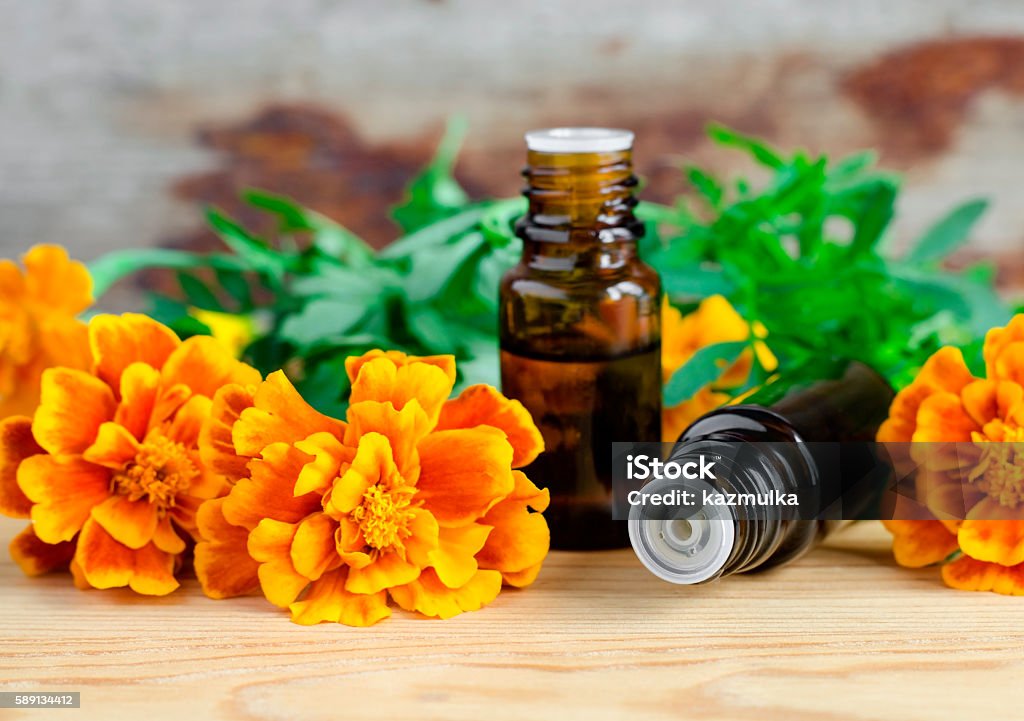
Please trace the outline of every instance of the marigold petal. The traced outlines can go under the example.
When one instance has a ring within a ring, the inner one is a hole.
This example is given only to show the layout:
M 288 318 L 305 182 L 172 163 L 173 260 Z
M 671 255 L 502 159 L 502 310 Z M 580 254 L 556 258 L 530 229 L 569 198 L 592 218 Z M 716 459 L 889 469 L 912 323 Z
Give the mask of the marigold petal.
M 407 527 L 410 534 L 405 540 L 405 547 L 406 559 L 414 565 L 420 568 L 424 568 L 431 563 L 431 554 L 438 548 L 440 531 L 437 521 L 430 512 L 422 508 L 417 508 L 411 511 L 411 518 Z
M 302 625 L 312 625 L 326 621 L 361 627 L 371 626 L 390 615 L 385 591 L 374 594 L 355 594 L 348 592 L 345 588 L 348 570 L 343 567 L 325 575 L 311 585 L 303 600 L 290 605 L 292 621 Z
M 175 555 L 182 553 L 186 547 L 185 541 L 180 537 L 174 527 L 170 517 L 164 516 L 158 523 L 153 535 L 153 543 L 160 550 Z
M 140 445 L 129 431 L 118 423 L 110 421 L 100 425 L 94 442 L 82 454 L 83 459 L 91 463 L 115 470 L 120 469 L 134 459 L 140 449 Z
M 1006 595 L 1024 595 L 1024 564 L 1008 566 L 977 560 L 968 556 L 963 556 L 942 566 L 942 577 L 946 584 L 954 589 L 973 591 L 991 591 Z
M 883 524 L 893 535 L 893 552 L 896 562 L 903 567 L 918 568 L 937 563 L 949 557 L 958 547 L 956 535 L 943 522 L 932 520 L 884 520 Z
M 87 582 L 93 587 L 101 589 L 128 586 L 138 593 L 145 595 L 165 595 L 175 590 L 179 585 L 173 574 L 174 556 L 161 551 L 151 544 L 137 550 L 130 549 L 114 539 L 94 520 L 90 519 L 84 525 L 78 540 L 75 561 Z
M 290 550 L 292 564 L 296 571 L 310 580 L 317 580 L 327 571 L 339 564 L 339 558 L 336 550 L 335 532 L 339 524 L 324 513 L 313 513 L 300 522 L 296 530 Z
M 549 494 L 547 490 L 541 491 L 521 472 L 515 471 L 516 490 L 489 511 L 481 522 L 494 527 L 486 544 L 476 557 L 482 568 L 500 570 L 503 574 L 519 572 L 539 565 L 547 555 L 550 545 L 550 532 L 545 518 L 538 512 L 531 513 L 529 507 L 541 512 L 548 506 Z
M 371 486 L 382 481 L 401 480 L 395 464 L 389 440 L 379 433 L 368 433 L 361 438 L 353 460 L 342 476 L 336 480 L 324 505 L 324 510 L 338 520 L 362 504 L 364 495 Z
M 466 584 L 476 573 L 478 566 L 475 556 L 483 546 L 492 530 L 490 526 L 474 523 L 465 526 L 439 529 L 437 548 L 429 553 L 430 564 L 443 584 L 449 588 L 458 588 Z
M 398 366 L 390 358 L 380 357 L 364 363 L 359 369 L 351 390 L 350 401 L 352 405 L 365 401 L 391 402 L 396 409 L 401 410 L 411 399 L 416 399 L 428 417 L 431 424 L 435 424 L 442 406 L 452 391 L 454 381 L 445 371 L 434 365 L 424 362 L 414 362 Z
M 41 384 L 41 401 L 33 420 L 33 434 L 38 444 L 52 455 L 80 454 L 93 443 L 101 424 L 113 419 L 116 409 L 116 402 L 110 387 L 100 380 L 86 372 L 63 368 L 50 368 L 43 373 Z
M 264 448 L 273 443 L 291 443 L 307 438 L 317 432 L 328 432 L 340 439 L 343 435 L 344 423 L 315 411 L 299 394 L 282 371 L 272 373 L 258 387 L 253 398 L 253 407 L 244 409 L 232 430 L 233 444 L 238 455 L 257 458 Z
M 939 391 L 957 394 L 967 385 L 976 380 L 967 367 L 960 350 L 953 347 L 943 347 L 935 353 L 926 361 L 914 381 L 896 395 L 890 407 L 889 417 L 880 427 L 877 437 L 882 442 L 910 442 L 918 425 L 918 415 L 921 404 L 928 398 Z
M 521 571 L 502 572 L 502 578 L 505 584 L 517 588 L 524 588 L 534 583 L 542 567 L 543 563 L 538 563 Z
M 244 410 L 254 405 L 253 391 L 238 384 L 229 384 L 216 391 L 209 413 L 200 431 L 199 442 L 200 453 L 203 464 L 213 472 L 222 475 L 232 484 L 248 475 L 247 463 L 250 457 L 239 455 L 236 451 L 232 437 L 232 429 Z
M 93 590 L 93 587 L 89 583 L 77 562 L 76 562 L 73 557 L 68 567 L 72 577 L 73 585 L 80 590 Z
M 77 315 L 93 304 L 92 289 L 93 285 L 91 277 L 85 265 L 78 261 L 72 260 L 64 248 L 54 245 L 41 244 L 33 247 L 22 257 L 26 271 L 25 276 L 25 291 L 32 298 L 52 311 L 68 315 Z
M 419 447 L 421 467 L 417 498 L 423 500 L 426 508 L 432 512 L 441 526 L 458 526 L 477 520 L 514 489 L 514 482 L 511 469 L 513 450 L 502 431 L 488 426 L 480 426 L 473 429 L 437 431 L 424 438 Z
M 388 439 L 394 460 L 399 472 L 409 484 L 415 484 L 419 474 L 419 459 L 416 447 L 420 440 L 430 432 L 432 424 L 416 399 L 411 399 L 398 411 L 391 402 L 365 401 L 353 403 L 349 406 L 347 417 L 349 424 L 345 434 L 345 444 L 352 447 L 357 446 L 360 438 L 369 433 L 379 433 Z
M 114 417 L 114 422 L 126 428 L 136 440 L 143 441 L 149 428 L 158 397 L 160 378 L 159 371 L 145 363 L 139 362 L 131 364 L 124 369 L 120 378 L 120 401 Z
M 1024 340 L 1018 340 L 1004 346 L 993 359 L 991 365 L 990 378 L 1007 381 L 1019 384 L 1024 384 Z
M 134 550 L 138 550 L 152 541 L 159 520 L 155 506 L 144 500 L 131 501 L 126 496 L 113 496 L 91 509 L 91 517 L 118 542 Z
M 89 336 L 98 377 L 112 388 L 119 388 L 123 372 L 134 363 L 140 362 L 160 370 L 170 355 L 180 344 L 178 336 L 164 325 L 143 314 L 126 313 L 122 315 L 97 315 L 89 321 Z
M 997 393 L 997 383 L 990 380 L 976 380 L 966 385 L 961 391 L 960 395 L 963 408 L 972 421 L 981 427 L 998 413 Z
M 249 535 L 247 548 L 250 556 L 260 563 L 258 574 L 261 589 L 268 601 L 282 608 L 287 607 L 294 602 L 311 581 L 297 572 L 291 562 L 290 551 L 298 525 L 294 523 L 287 523 L 264 517 Z
M 0 421 L 0 514 L 17 518 L 29 518 L 32 503 L 17 484 L 18 467 L 24 459 L 45 452 L 36 442 L 32 434 L 32 420 L 24 416 L 13 416 Z
M 55 543 L 71 540 L 87 520 L 93 507 L 109 498 L 109 471 L 74 457 L 61 462 L 48 455 L 35 455 L 23 461 L 18 468 L 18 484 L 23 492 L 33 503 L 31 514 L 36 534 L 46 543 Z
M 323 493 L 333 485 L 334 481 L 344 473 L 354 460 L 356 449 L 345 445 L 330 433 L 320 432 L 294 444 L 296 448 L 314 457 L 314 461 L 306 464 L 301 470 L 293 491 L 294 495 L 301 495 L 312 492 Z
M 993 328 L 986 334 L 983 350 L 983 358 L 985 362 L 987 377 L 992 380 L 1014 380 L 1018 383 L 1024 382 L 1021 377 L 1024 366 L 1020 365 L 1019 361 L 1003 356 L 1010 346 L 1024 342 L 1024 314 L 1016 314 L 1005 327 Z
M 435 430 L 472 428 L 479 425 L 488 425 L 502 430 L 513 448 L 512 468 L 521 468 L 531 463 L 544 449 L 544 441 L 528 410 L 517 400 L 511 400 L 489 385 L 480 384 L 468 387 L 457 398 L 445 402 Z
M 362 568 L 350 567 L 345 587 L 348 592 L 360 594 L 375 594 L 383 590 L 406 584 L 416 579 L 420 574 L 420 568 L 414 564 L 402 558 L 396 552 L 384 552 L 369 564 Z
M 1024 521 L 1006 520 L 972 520 L 968 519 L 961 524 L 958 535 L 960 547 L 963 552 L 976 560 L 996 563 L 1006 566 L 1013 566 L 1024 563 Z
M 466 611 L 478 610 L 495 599 L 501 589 L 502 577 L 499 572 L 491 570 L 480 570 L 475 573 L 471 580 L 458 589 L 450 589 L 443 584 L 432 569 L 426 569 L 417 580 L 403 586 L 389 589 L 390 597 L 405 610 L 418 612 L 426 616 L 447 619 Z
M 401 366 L 413 363 L 423 363 L 435 366 L 442 370 L 453 385 L 456 379 L 456 364 L 454 355 L 416 356 L 408 355 L 401 351 L 373 349 L 360 356 L 351 356 L 346 358 L 345 365 L 350 382 L 355 382 L 363 366 L 370 361 L 380 358 L 388 358 L 395 366 Z
M 245 529 L 228 523 L 223 514 L 224 497 L 208 501 L 201 506 L 196 516 L 198 529 L 202 539 L 195 547 L 194 565 L 196 574 L 205 594 L 211 598 L 222 599 L 251 593 L 259 589 L 258 569 L 260 564 L 250 556 L 247 547 L 249 532 Z
M 252 530 L 263 518 L 272 518 L 280 521 L 297 522 L 310 513 L 321 509 L 320 495 L 314 493 L 296 497 L 293 492 L 294 485 L 303 467 L 313 459 L 307 454 L 285 443 L 276 443 L 263 449 L 263 457 L 250 461 L 250 477 L 239 480 L 231 489 L 223 508 L 224 514 L 229 523 Z
M 197 448 L 201 426 L 209 415 L 213 400 L 203 395 L 193 395 L 175 412 L 172 419 L 166 429 L 165 433 L 168 438 L 188 448 Z
M 917 427 L 911 439 L 915 442 L 945 442 L 970 441 L 973 433 L 981 430 L 980 426 L 972 420 L 965 410 L 958 395 L 947 392 L 937 392 L 922 401 L 917 414 Z
M 195 394 L 211 398 L 218 389 L 228 384 L 255 385 L 261 382 L 262 378 L 258 371 L 245 363 L 237 360 L 222 342 L 210 336 L 193 336 L 180 344 L 167 359 L 161 371 L 161 376 L 165 385 L 181 383 L 187 386 Z
M 36 576 L 55 570 L 67 568 L 75 551 L 75 543 L 70 541 L 53 544 L 44 543 L 36 535 L 30 524 L 11 540 L 9 547 L 9 551 L 12 558 L 27 576 Z

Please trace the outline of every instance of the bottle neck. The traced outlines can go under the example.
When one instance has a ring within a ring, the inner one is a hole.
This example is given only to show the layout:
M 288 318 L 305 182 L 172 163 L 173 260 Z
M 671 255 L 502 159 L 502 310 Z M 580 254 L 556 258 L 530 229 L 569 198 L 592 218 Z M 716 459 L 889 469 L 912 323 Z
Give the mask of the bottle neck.
M 643 236 L 643 225 L 633 213 L 638 200 L 633 195 L 638 181 L 633 173 L 631 150 L 593 153 L 553 153 L 530 150 L 528 154 L 528 164 L 523 173 L 527 183 L 523 193 L 528 200 L 528 212 L 517 224 L 516 231 L 523 241 L 523 260 L 527 265 L 544 270 L 567 270 L 582 266 L 614 268 L 636 259 L 636 240 Z

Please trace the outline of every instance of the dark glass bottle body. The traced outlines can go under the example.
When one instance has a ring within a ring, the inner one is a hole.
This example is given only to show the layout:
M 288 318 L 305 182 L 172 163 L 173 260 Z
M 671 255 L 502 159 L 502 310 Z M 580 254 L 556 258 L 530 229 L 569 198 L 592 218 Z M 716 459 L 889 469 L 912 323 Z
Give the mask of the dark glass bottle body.
M 812 498 L 820 488 L 827 498 L 871 500 L 873 488 L 854 489 L 868 478 L 873 487 L 879 465 L 872 446 L 878 427 L 886 418 L 894 393 L 886 381 L 866 365 L 848 362 L 830 379 L 792 390 L 770 406 L 742 405 L 725 407 L 702 416 L 683 432 L 672 452 L 672 460 L 680 461 L 721 450 L 731 454 L 742 444 L 749 444 L 751 455 L 743 462 L 730 467 L 718 490 L 742 493 L 763 493 L 775 490 Z M 630 533 L 639 557 L 657 575 L 677 583 L 699 583 L 731 574 L 771 568 L 799 557 L 841 524 L 841 520 L 797 520 L 761 507 L 730 509 L 721 522 L 731 526 L 726 534 L 704 535 L 703 546 L 698 545 L 699 533 L 692 533 L 693 544 L 666 544 L 665 538 L 674 541 L 669 521 L 631 521 Z M 856 517 L 864 508 L 843 507 L 842 518 Z M 728 547 L 712 548 L 716 542 Z M 834 456 L 841 448 L 842 458 Z
M 552 152 L 530 149 L 525 172 L 529 210 L 516 229 L 523 242 L 522 261 L 503 278 L 500 290 L 500 334 L 503 393 L 522 402 L 531 413 L 545 439 L 545 451 L 529 468 L 530 477 L 551 491 L 551 504 L 546 512 L 554 548 L 597 549 L 629 545 L 625 524 L 612 520 L 611 445 L 614 441 L 658 439 L 660 431 L 661 393 L 660 342 L 660 283 L 657 273 L 637 257 L 637 241 L 644 229 L 633 213 L 636 203 L 630 149 L 593 152 Z

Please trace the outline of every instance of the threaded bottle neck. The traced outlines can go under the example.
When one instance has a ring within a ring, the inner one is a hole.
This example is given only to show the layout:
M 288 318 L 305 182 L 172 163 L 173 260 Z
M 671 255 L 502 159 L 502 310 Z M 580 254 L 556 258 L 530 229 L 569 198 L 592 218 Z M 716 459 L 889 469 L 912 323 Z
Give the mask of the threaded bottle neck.
M 517 225 L 517 232 L 524 241 L 524 256 L 528 261 L 531 255 L 563 256 L 582 253 L 595 246 L 618 245 L 631 256 L 635 256 L 635 240 L 643 235 L 643 226 L 633 213 L 638 201 L 633 195 L 638 182 L 632 168 L 632 134 L 626 131 L 591 128 L 559 128 L 528 133 L 528 164 L 522 173 L 527 183 L 523 193 L 528 200 L 528 212 Z

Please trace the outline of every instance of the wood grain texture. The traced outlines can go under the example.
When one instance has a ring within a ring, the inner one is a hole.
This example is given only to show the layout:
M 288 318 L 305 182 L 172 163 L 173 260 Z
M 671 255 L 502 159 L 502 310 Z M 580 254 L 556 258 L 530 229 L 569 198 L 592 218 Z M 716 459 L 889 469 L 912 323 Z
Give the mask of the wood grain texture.
M 0 710 L 0 719 L 223 719 L 270 720 L 513 719 L 705 719 L 814 721 L 868 719 L 1021 719 L 1017 690 L 1024 668 L 1024 599 L 944 589 L 935 570 L 908 571 L 892 564 L 887 533 L 876 524 L 861 524 L 789 567 L 700 587 L 674 587 L 647 574 L 630 552 L 552 553 L 536 585 L 523 592 L 504 592 L 491 607 L 443 623 L 400 613 L 372 628 L 298 627 L 259 597 L 224 602 L 205 599 L 193 579 L 169 598 L 145 599 L 121 591 L 79 592 L 61 575 L 27 580 L 4 554 L 0 567 L 0 690 L 81 690 L 81 711 Z M 21 524 L 0 521 L 0 538 L 9 539 Z

